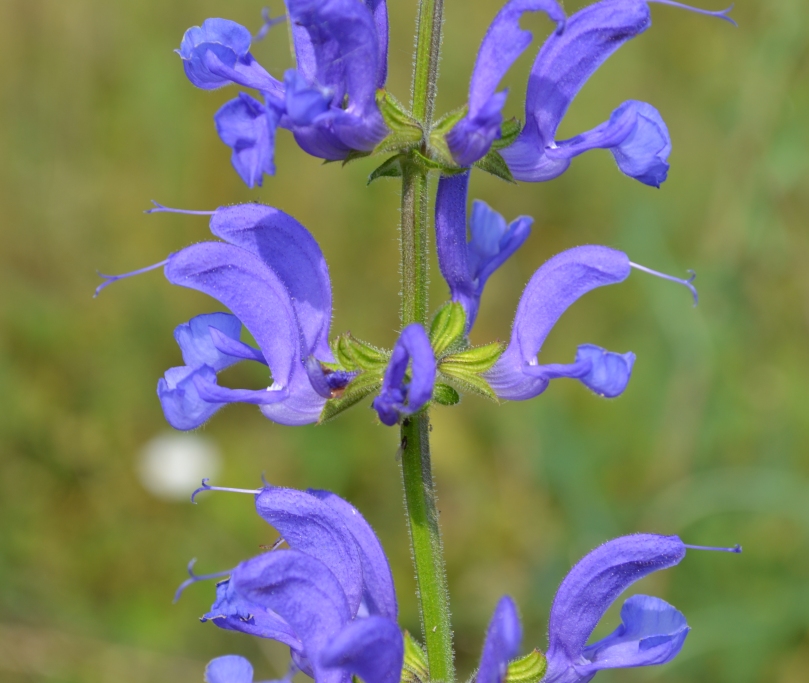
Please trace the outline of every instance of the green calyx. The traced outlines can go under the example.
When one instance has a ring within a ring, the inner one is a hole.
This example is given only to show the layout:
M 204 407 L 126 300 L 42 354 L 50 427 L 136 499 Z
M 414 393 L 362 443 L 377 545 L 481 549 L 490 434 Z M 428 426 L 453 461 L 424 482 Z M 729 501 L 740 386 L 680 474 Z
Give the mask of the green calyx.
M 404 631 L 404 657 L 401 678 L 401 683 L 428 683 L 429 679 L 429 669 L 426 655 L 422 647 L 411 635 L 408 631 Z
M 544 677 L 547 667 L 547 661 L 545 655 L 540 651 L 535 649 L 530 653 L 509 663 L 505 679 L 505 683 L 538 683 Z

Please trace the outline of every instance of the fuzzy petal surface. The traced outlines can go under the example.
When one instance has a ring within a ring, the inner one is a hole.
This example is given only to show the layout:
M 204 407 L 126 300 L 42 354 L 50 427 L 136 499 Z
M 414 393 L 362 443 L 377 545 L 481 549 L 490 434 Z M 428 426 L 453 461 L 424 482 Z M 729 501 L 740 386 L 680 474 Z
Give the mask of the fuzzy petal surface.
M 503 683 L 506 676 L 509 661 L 515 658 L 519 653 L 519 649 L 522 638 L 522 629 L 516 606 L 510 596 L 504 596 L 498 603 L 489 625 L 484 643 L 480 664 L 475 683 Z
M 328 644 L 321 654 L 321 665 L 330 668 L 337 668 L 346 674 L 358 676 L 366 683 L 399 683 L 401 675 L 404 655 L 404 644 L 401 631 L 394 621 L 380 616 L 373 616 L 352 621 Z

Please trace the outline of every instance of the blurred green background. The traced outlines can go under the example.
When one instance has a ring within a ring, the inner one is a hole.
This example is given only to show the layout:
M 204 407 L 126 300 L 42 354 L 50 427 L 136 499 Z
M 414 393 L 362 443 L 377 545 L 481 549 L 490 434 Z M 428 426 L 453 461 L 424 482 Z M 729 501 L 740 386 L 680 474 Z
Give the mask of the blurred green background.
M 693 629 L 680 658 L 663 668 L 599 673 L 599 681 L 790 683 L 809 680 L 809 249 L 809 5 L 805 0 L 740 0 L 733 14 L 740 27 L 653 4 L 653 28 L 621 49 L 584 88 L 561 127 L 561 138 L 591 128 L 626 99 L 648 100 L 662 112 L 674 141 L 669 180 L 659 192 L 620 175 L 607 152 L 584 154 L 558 181 L 511 186 L 479 173 L 471 191 L 510 218 L 526 212 L 537 219 L 531 239 L 489 283 L 472 341 L 505 340 L 523 284 L 545 259 L 564 248 L 593 241 L 621 248 L 635 261 L 674 274 L 696 269 L 702 302 L 693 310 L 686 290 L 636 272 L 626 283 L 589 294 L 566 314 L 543 348 L 541 362 L 569 362 L 578 343 L 591 342 L 639 356 L 629 390 L 617 401 L 600 400 L 575 382 L 560 381 L 534 401 L 496 406 L 474 398 L 434 411 L 434 453 L 461 676 L 473 672 L 487 622 L 498 597 L 509 592 L 522 608 L 526 647 L 545 646 L 546 619 L 555 588 L 576 558 L 612 536 L 638 531 L 678 533 L 691 544 L 744 545 L 743 556 L 691 552 L 677 568 L 656 574 L 632 589 L 662 596 L 684 611 Z M 207 495 L 196 506 L 153 497 L 140 483 L 137 464 L 145 443 L 168 431 L 154 391 L 157 378 L 181 359 L 171 334 L 177 324 L 220 307 L 199 294 L 169 286 L 158 272 L 120 283 L 94 301 L 95 271 L 124 272 L 163 259 L 167 253 L 209 236 L 205 217 L 142 214 L 151 200 L 195 210 L 254 199 L 278 206 L 300 219 L 317 237 L 330 263 L 335 297 L 334 327 L 381 345 L 392 345 L 398 325 L 397 185 L 388 180 L 364 187 L 374 161 L 327 165 L 300 152 L 286 132 L 278 138 L 278 174 L 250 192 L 229 166 L 229 150 L 217 139 L 210 117 L 236 90 L 207 93 L 190 86 L 173 51 L 186 28 L 212 16 L 226 16 L 258 29 L 260 4 L 246 0 L 1 0 L 0 5 L 0 199 L 3 247 L 0 251 L 0 680 L 13 682 L 200 682 L 206 660 L 235 651 L 251 657 L 261 678 L 279 677 L 286 666 L 283 648 L 196 622 L 212 600 L 213 584 L 196 585 L 174 606 L 170 598 L 192 556 L 201 572 L 227 569 L 275 539 L 245 496 Z M 330 488 L 353 501 L 377 529 L 393 563 L 404 626 L 418 632 L 397 462 L 397 437 L 364 404 L 326 426 L 293 429 L 271 424 L 249 405 L 223 410 L 199 433 L 223 454 L 219 485 L 255 487 L 263 470 L 275 485 Z M 478 43 L 501 0 L 447 0 L 439 112 L 462 104 Z M 391 1 L 390 90 L 407 99 L 415 1 Z M 519 116 L 528 68 L 550 22 L 529 16 L 538 41 L 510 73 L 508 114 Z M 253 54 L 277 76 L 291 64 L 285 31 L 277 27 Z M 227 379 L 260 387 L 262 374 L 239 369 Z M 436 307 L 447 295 L 436 269 L 431 289 Z M 615 607 L 597 631 L 604 634 L 618 623 Z

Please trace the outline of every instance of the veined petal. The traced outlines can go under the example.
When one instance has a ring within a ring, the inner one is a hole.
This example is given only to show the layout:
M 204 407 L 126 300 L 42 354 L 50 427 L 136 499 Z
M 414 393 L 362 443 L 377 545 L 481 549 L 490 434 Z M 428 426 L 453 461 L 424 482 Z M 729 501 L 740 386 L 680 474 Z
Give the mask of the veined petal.
M 480 201 L 474 201 L 470 224 L 471 242 L 466 242 L 466 204 L 469 176 L 469 172 L 440 179 L 436 201 L 436 244 L 440 269 L 450 288 L 452 299 L 464 306 L 467 319 L 467 333 L 472 327 L 477 315 L 480 300 L 486 281 L 527 239 L 533 219 L 527 216 L 521 216 L 508 225 L 502 216 Z
M 275 135 L 280 115 L 271 107 L 266 107 L 245 93 L 240 93 L 238 97 L 228 102 L 219 109 L 214 117 L 217 132 L 221 140 L 233 150 L 231 159 L 233 167 L 248 187 L 262 186 L 263 174 L 275 175 L 274 155 Z
M 622 172 L 648 185 L 658 187 L 665 181 L 669 167 L 667 161 L 671 148 L 671 142 L 666 125 L 659 113 L 652 105 L 637 101 L 627 101 L 614 111 L 609 120 L 594 129 L 569 140 L 558 142 L 556 147 L 546 149 L 545 154 L 552 160 L 569 159 L 593 148 L 606 148 L 612 152 Z
M 651 24 L 650 12 L 645 0 L 603 0 L 578 11 L 567 20 L 564 32 L 550 37 L 541 48 L 530 73 L 526 99 L 526 121 L 523 130 L 513 145 L 500 151 L 516 179 L 530 181 L 548 180 L 561 174 L 569 164 L 569 159 L 550 159 L 545 156 L 545 148 L 553 145 L 556 131 L 573 98 L 598 67 L 625 42 L 646 30 Z
M 399 417 L 416 413 L 431 399 L 436 372 L 436 361 L 429 339 L 423 327 L 416 322 L 404 328 L 394 347 L 383 381 L 380 393 L 373 402 L 373 407 L 377 412 L 382 423 L 391 426 L 397 423 Z M 411 380 L 407 383 L 405 376 L 409 365 L 411 365 Z
M 336 635 L 321 653 L 321 665 L 330 668 L 337 668 L 345 674 L 358 676 L 366 683 L 399 683 L 401 675 L 404 655 L 404 646 L 402 634 L 395 622 L 385 617 L 373 616 L 352 621 Z
M 341 516 L 343 521 L 355 540 L 361 557 L 363 581 L 363 599 L 369 615 L 380 615 L 396 622 L 398 611 L 395 589 L 389 563 L 380 542 L 373 529 L 357 509 L 344 499 L 329 491 L 310 489 L 308 492 L 328 505 Z
M 308 35 L 310 54 L 299 67 L 310 82 L 315 82 L 334 91 L 334 102 L 341 103 L 344 95 L 349 95 L 348 111 L 363 112 L 373 103 L 376 89 L 379 54 L 379 45 L 374 16 L 368 6 L 357 0 L 286 0 L 291 21 Z M 301 31 L 295 31 L 296 48 Z M 316 71 L 311 72 L 312 65 Z
M 522 637 L 522 631 L 519 617 L 516 606 L 510 596 L 504 596 L 499 602 L 491 619 L 484 644 L 480 664 L 475 683 L 503 683 L 506 675 L 509 661 L 515 658 L 519 653 L 519 648 Z
M 247 29 L 235 22 L 224 19 L 213 18 L 205 20 L 201 27 L 193 27 L 187 30 L 177 51 L 182 59 L 186 75 L 193 84 L 204 89 L 215 89 L 234 83 L 276 94 L 282 91 L 281 84 L 257 63 L 249 52 L 252 36 Z
M 288 290 L 273 270 L 248 250 L 228 244 L 204 242 L 186 248 L 170 256 L 165 267 L 166 278 L 173 284 L 198 290 L 218 300 L 235 314 L 255 338 L 271 370 L 276 387 L 288 387 L 293 370 L 299 364 L 302 368 L 300 350 L 300 332 Z
M 583 346 L 574 366 L 538 366 L 536 357 L 550 331 L 567 308 L 583 295 L 595 288 L 624 281 L 630 273 L 629 260 L 624 253 L 603 246 L 582 246 L 565 251 L 549 260 L 538 269 L 525 288 L 516 312 L 509 346 L 495 365 L 485 376 L 493 390 L 502 398 L 520 400 L 533 397 L 544 391 L 550 378 L 564 376 L 582 379 L 589 376 L 589 386 L 599 393 L 605 393 L 618 387 L 620 378 L 615 366 L 617 354 L 601 356 L 598 347 Z M 628 363 L 627 380 L 633 357 L 625 356 L 624 367 Z
M 273 207 L 252 203 L 218 208 L 211 219 L 210 228 L 213 234 L 236 246 L 247 250 L 259 258 L 276 274 L 287 290 L 303 336 L 302 356 L 316 355 L 319 359 L 329 362 L 333 360 L 328 341 L 332 310 L 332 297 L 328 266 L 318 243 L 307 229 L 290 215 Z
M 619 595 L 634 582 L 655 571 L 677 565 L 685 555 L 686 549 L 679 537 L 648 534 L 637 534 L 618 538 L 608 542 L 589 553 L 572 568 L 559 587 L 552 606 L 549 623 L 548 673 L 545 679 L 546 683 L 554 683 L 590 680 L 587 674 L 576 673 L 576 668 L 584 663 L 581 657 L 589 637 L 606 610 Z M 640 634 L 647 622 L 636 618 L 633 611 L 633 625 Z
M 232 577 L 236 592 L 251 603 L 259 604 L 276 613 L 292 626 L 303 645 L 303 652 L 312 666 L 314 677 L 319 683 L 342 683 L 344 677 L 341 671 L 327 669 L 320 665 L 320 654 L 333 637 L 349 622 L 352 616 L 340 584 L 328 567 L 309 555 L 292 550 L 280 552 L 269 552 L 242 563 L 234 571 Z
M 362 598 L 363 588 L 363 575 L 360 553 L 353 535 L 344 522 L 343 517 L 333 506 L 306 492 L 278 487 L 266 487 L 256 497 L 256 510 L 265 521 L 276 529 L 292 549 L 304 553 L 321 561 L 329 569 L 339 582 L 352 616 L 356 614 Z
M 202 617 L 201 621 L 212 621 L 217 627 L 277 641 L 285 644 L 295 651 L 302 652 L 303 645 L 291 625 L 273 611 L 262 605 L 252 603 L 236 592 L 233 582 L 229 579 L 216 584 L 216 599 L 209 612 Z
M 582 654 L 589 664 L 577 667 L 581 670 L 597 671 L 602 669 L 632 667 L 662 664 L 672 660 L 680 651 L 690 630 L 683 614 L 666 602 L 658 598 L 644 595 L 635 595 L 625 601 L 621 610 L 622 624 L 609 636 L 585 648 Z
M 557 25 L 557 33 L 564 27 L 565 13 L 555 0 L 511 0 L 499 12 L 488 29 L 478 53 L 470 84 L 469 97 L 469 112 L 453 129 L 447 136 L 448 145 L 457 163 L 462 166 L 468 166 L 484 156 L 489 151 L 492 141 L 500 137 L 501 112 L 505 101 L 505 93 L 496 93 L 496 89 L 506 72 L 532 41 L 532 33 L 520 28 L 519 23 L 523 13 L 531 11 L 544 11 Z
M 252 683 L 253 679 L 253 668 L 249 661 L 243 657 L 235 655 L 227 655 L 213 659 L 206 667 L 204 677 L 205 683 Z

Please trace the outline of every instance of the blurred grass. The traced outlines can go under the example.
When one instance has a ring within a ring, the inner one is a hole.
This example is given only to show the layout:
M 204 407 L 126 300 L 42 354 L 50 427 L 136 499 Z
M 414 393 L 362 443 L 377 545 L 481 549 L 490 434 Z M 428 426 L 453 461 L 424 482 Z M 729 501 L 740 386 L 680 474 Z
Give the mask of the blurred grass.
M 524 212 L 536 218 L 533 238 L 489 284 L 473 340 L 505 339 L 521 288 L 540 263 L 559 250 L 591 241 L 616 246 L 642 264 L 675 273 L 697 270 L 702 304 L 692 310 L 686 291 L 637 273 L 619 286 L 591 293 L 568 312 L 543 349 L 543 362 L 569 362 L 576 344 L 590 342 L 639 354 L 633 381 L 621 400 L 601 401 L 576 384 L 559 382 L 536 401 L 495 407 L 471 397 L 456 408 L 435 410 L 434 449 L 461 674 L 473 671 L 491 609 L 505 591 L 518 599 L 526 627 L 525 646 L 544 646 L 545 619 L 557 584 L 577 557 L 610 536 L 642 530 L 681 534 L 689 543 L 745 545 L 740 557 L 691 552 L 681 565 L 639 584 L 683 609 L 694 629 L 680 658 L 664 668 L 599 673 L 599 681 L 799 682 L 809 669 L 809 268 L 809 210 L 809 7 L 804 0 L 740 1 L 734 12 L 739 28 L 667 7 L 653 6 L 654 28 L 620 50 L 585 87 L 562 126 L 563 137 L 593 127 L 624 99 L 648 99 L 664 114 L 674 140 L 671 177 L 659 192 L 620 176 L 607 153 L 590 152 L 554 183 L 512 186 L 476 175 L 472 191 L 510 218 Z M 200 572 L 231 567 L 274 538 L 246 499 L 210 496 L 197 506 L 160 502 L 141 489 L 134 474 L 136 455 L 145 441 L 167 429 L 154 394 L 156 379 L 180 358 L 170 332 L 183 320 L 218 307 L 196 293 L 169 287 L 157 272 L 118 285 L 92 301 L 96 268 L 114 273 L 142 266 L 208 234 L 203 217 L 141 214 L 151 198 L 173 206 L 201 209 L 256 199 L 284 208 L 312 230 L 330 261 L 335 297 L 334 332 L 348 330 L 375 343 L 391 345 L 397 330 L 397 189 L 393 182 L 364 187 L 372 162 L 326 166 L 298 151 L 288 134 L 279 135 L 278 174 L 257 191 L 246 190 L 228 164 L 228 151 L 216 138 L 210 116 L 234 91 L 203 93 L 186 82 L 173 49 L 187 27 L 221 14 L 257 29 L 260 6 L 249 1 L 5 0 L 0 5 L 0 128 L 2 232 L 0 279 L 0 519 L 0 679 L 11 681 L 200 681 L 203 663 L 215 655 L 238 651 L 251 657 L 261 677 L 281 675 L 284 650 L 196 622 L 212 598 L 211 586 L 196 586 L 174 607 L 169 601 L 189 558 L 198 556 Z M 262 470 L 277 485 L 328 487 L 353 500 L 377 529 L 393 563 L 405 626 L 418 631 L 395 453 L 396 436 L 362 406 L 327 426 L 290 429 L 271 424 L 249 406 L 227 408 L 203 429 L 225 451 L 224 485 L 253 486 Z M 477 45 L 500 1 L 448 2 L 439 110 L 462 104 Z M 405 100 L 410 67 L 414 2 L 392 3 L 391 90 Z M 284 30 L 276 29 L 254 54 L 277 75 L 290 63 Z M 527 54 L 509 76 L 509 114 L 521 116 L 521 95 L 533 54 Z M 551 29 L 546 19 L 524 21 L 542 37 Z M 435 270 L 433 292 L 436 306 L 447 294 Z M 618 622 L 615 608 L 599 629 L 607 632 Z

